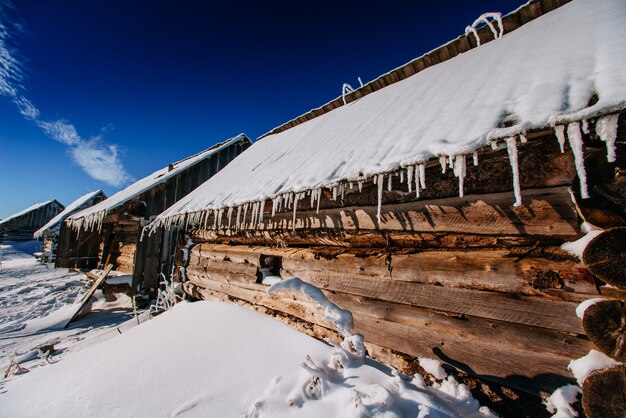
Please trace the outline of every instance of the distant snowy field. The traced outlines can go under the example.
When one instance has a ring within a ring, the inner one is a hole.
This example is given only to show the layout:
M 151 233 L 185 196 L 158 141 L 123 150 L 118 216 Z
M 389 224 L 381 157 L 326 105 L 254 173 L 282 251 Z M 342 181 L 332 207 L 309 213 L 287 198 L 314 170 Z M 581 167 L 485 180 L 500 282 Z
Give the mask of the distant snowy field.
M 475 417 L 494 416 L 487 408 L 482 408 L 465 387 L 450 377 L 433 386 L 426 386 L 420 376 L 408 378 L 374 361 L 355 357 L 343 348 L 329 345 L 307 336 L 268 316 L 233 305 L 214 302 L 179 303 L 174 309 L 138 326 L 125 297 L 107 301 L 101 295 L 92 305 L 92 312 L 64 330 L 58 328 L 70 306 L 84 290 L 81 274 L 69 273 L 67 269 L 54 269 L 37 263 L 32 256 L 4 247 L 0 278 L 0 342 L 2 373 L 12 358 L 25 367 L 19 373 L 0 382 L 0 416 L 22 417 L 49 416 L 131 417 L 150 416 L 280 417 L 284 416 L 401 417 Z M 53 343 L 56 351 L 49 355 L 36 348 Z M 444 372 L 434 361 L 429 367 L 435 375 Z

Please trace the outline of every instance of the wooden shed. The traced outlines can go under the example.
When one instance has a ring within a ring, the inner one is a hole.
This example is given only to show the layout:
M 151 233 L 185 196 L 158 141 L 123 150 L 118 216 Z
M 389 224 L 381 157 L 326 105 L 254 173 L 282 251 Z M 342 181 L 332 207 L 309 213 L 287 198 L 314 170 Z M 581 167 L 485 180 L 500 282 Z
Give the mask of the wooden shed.
M 51 261 L 55 259 L 58 250 L 62 254 L 66 253 L 79 243 L 72 242 L 73 233 L 67 227 L 64 220 L 72 214 L 92 206 L 107 198 L 102 190 L 98 190 L 84 195 L 74 201 L 42 227 L 33 234 L 33 238 L 43 241 L 42 251 L 45 259 Z M 59 242 L 63 244 L 59 247 Z
M 251 142 L 243 133 L 199 153 L 171 164 L 134 183 L 100 203 L 68 217 L 66 222 L 73 230 L 70 244 L 60 243 L 67 251 L 58 254 L 56 266 L 71 267 L 93 267 L 113 264 L 115 269 L 121 272 L 132 274 L 134 286 L 147 290 L 156 288 L 160 280 L 161 273 L 168 277 L 171 273 L 177 237 L 177 228 L 171 228 L 166 235 L 162 229 L 141 240 L 143 228 L 160 213 L 178 201 L 222 169 L 241 153 L 250 146 Z
M 271 314 L 314 336 L 335 338 L 333 327 L 310 301 L 294 295 L 268 294 L 262 278 L 268 274 L 285 278 L 296 276 L 320 288 L 332 302 L 353 312 L 356 330 L 364 335 L 370 355 L 406 371 L 415 371 L 416 357 L 437 357 L 452 368 L 534 394 L 545 393 L 574 380 L 567 368 L 569 361 L 587 353 L 592 347 L 574 310 L 580 301 L 599 295 L 624 297 L 622 290 L 597 285 L 576 256 L 559 247 L 584 235 L 579 225 L 584 219 L 601 227 L 624 225 L 626 217 L 624 197 L 626 80 L 623 75 L 626 58 L 626 9 L 622 0 L 576 1 L 532 1 L 506 16 L 490 15 L 466 30 L 466 34 L 336 99 L 267 133 L 236 161 L 158 217 L 150 228 L 184 227 L 194 242 L 179 251 L 178 264 L 185 267 L 184 290 L 195 298 L 229 301 Z
M 0 221 L 0 238 L 9 241 L 24 241 L 33 239 L 33 234 L 51 219 L 61 212 L 65 208 L 62 204 L 56 200 L 47 201 L 35 204 Z

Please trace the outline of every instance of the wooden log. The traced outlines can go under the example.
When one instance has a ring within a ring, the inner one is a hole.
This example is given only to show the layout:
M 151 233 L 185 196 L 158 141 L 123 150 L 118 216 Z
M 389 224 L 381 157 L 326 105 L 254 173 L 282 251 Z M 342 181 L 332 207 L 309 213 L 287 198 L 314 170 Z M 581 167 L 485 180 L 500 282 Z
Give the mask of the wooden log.
M 249 230 L 236 232 L 225 230 L 208 230 L 199 229 L 190 231 L 195 242 L 210 243 L 219 243 L 232 245 L 279 246 L 328 246 L 349 247 L 353 248 L 364 247 L 370 248 L 374 247 L 393 248 L 411 247 L 418 249 L 458 249 L 481 248 L 509 248 L 517 246 L 531 246 L 535 245 L 540 247 L 561 244 L 564 240 L 550 236 L 490 235 L 439 232 L 389 231 L 331 230 L 317 229 L 281 230 Z
M 597 371 L 590 374 L 583 384 L 582 393 L 583 393 L 582 400 L 583 410 L 588 418 L 624 418 L 626 409 L 626 366 L 623 365 Z
M 570 359 L 565 357 L 544 353 L 535 353 L 515 349 L 503 342 L 493 345 L 488 342 L 424 329 L 420 329 L 380 319 L 374 320 L 354 312 L 356 331 L 363 333 L 367 340 L 376 344 L 415 356 L 439 357 L 445 362 L 460 370 L 526 390 L 536 390 L 540 388 L 549 391 L 569 380 L 565 377 L 566 366 Z M 324 312 L 309 302 L 301 300 L 299 295 L 268 295 L 257 290 L 252 290 L 216 280 L 204 279 L 200 283 L 192 282 L 192 284 L 255 304 L 268 307 L 326 327 L 333 327 L 324 317 Z M 494 362 L 493 358 L 504 356 L 506 352 L 507 362 Z M 530 378 L 534 379 L 535 389 L 528 388 L 528 382 Z
M 449 198 L 384 205 L 381 209 L 381 223 L 376 222 L 377 206 L 359 206 L 320 210 L 319 214 L 314 211 L 303 211 L 296 214 L 295 230 L 305 229 L 375 230 L 425 232 L 449 232 L 483 234 L 556 236 L 568 240 L 579 236 L 576 214 L 567 187 L 525 190 L 527 204 L 519 207 L 511 206 L 511 193 L 497 193 L 486 195 L 472 195 L 461 198 Z M 258 229 L 272 230 L 293 229 L 293 213 L 279 213 L 272 217 L 268 215 Z
M 575 303 L 560 301 L 551 301 L 534 297 L 516 296 L 476 290 L 453 288 L 424 284 L 357 276 L 350 274 L 339 275 L 326 272 L 312 272 L 302 279 L 322 289 L 431 309 L 463 315 L 469 315 L 579 334 L 584 334 L 579 320 L 575 315 Z
M 626 289 L 626 227 L 619 227 L 610 229 L 595 237 L 587 246 L 583 254 L 583 260 L 588 270 L 594 275 L 604 282 L 622 289 Z
M 382 319 L 417 328 L 422 328 L 446 334 L 451 334 L 471 339 L 504 341 L 517 348 L 540 353 L 547 352 L 563 355 L 573 358 L 580 357 L 586 354 L 593 345 L 584 337 L 580 338 L 574 337 L 570 334 L 494 320 L 486 320 L 476 317 L 455 315 L 389 302 L 374 300 L 341 293 L 324 291 L 329 300 L 341 307 L 374 320 Z M 268 287 L 256 283 L 241 275 L 216 271 L 191 271 L 186 274 L 190 282 L 203 287 L 206 280 L 225 283 L 245 289 L 263 293 Z
M 366 278 L 378 278 L 428 284 L 530 295 L 542 295 L 552 299 L 560 299 L 578 302 L 599 294 L 596 288 L 579 264 L 570 260 L 552 261 L 536 257 L 524 257 L 525 254 L 560 257 L 559 253 L 553 253 L 549 248 L 535 254 L 533 249 L 522 251 L 499 250 L 453 251 L 428 251 L 411 254 L 391 253 L 378 250 L 353 250 L 329 247 L 305 248 L 279 248 L 232 246 L 203 243 L 191 248 L 189 266 L 203 265 L 216 269 L 239 271 L 233 264 L 242 264 L 251 277 L 255 277 L 261 254 L 282 258 L 283 277 L 295 276 L 309 281 L 320 274 L 342 278 L 347 274 L 356 279 L 362 276 Z
M 583 319 L 583 326 L 586 333 L 589 338 L 598 349 L 609 356 L 621 362 L 626 362 L 626 305 L 624 301 L 620 300 L 605 300 L 596 303 L 588 307 L 585 311 Z

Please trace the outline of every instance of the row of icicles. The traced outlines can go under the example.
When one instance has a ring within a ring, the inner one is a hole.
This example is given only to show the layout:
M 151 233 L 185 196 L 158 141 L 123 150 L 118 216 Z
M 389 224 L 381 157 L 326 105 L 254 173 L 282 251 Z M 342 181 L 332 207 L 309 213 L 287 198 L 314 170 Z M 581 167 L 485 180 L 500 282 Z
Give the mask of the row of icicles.
M 182 225 L 186 227 L 191 225 L 200 229 L 234 229 L 236 233 L 241 229 L 256 229 L 260 227 L 264 219 L 265 200 L 242 204 L 238 206 L 172 215 L 164 219 L 158 219 L 147 227 L 152 232 L 160 226 Z M 299 202 L 309 197 L 311 209 L 315 209 L 319 213 L 322 189 L 326 188 L 332 192 L 332 197 L 335 201 L 339 198 L 343 201 L 346 190 L 353 190 L 356 186 L 361 193 L 364 184 L 368 179 L 349 181 L 299 192 L 287 192 L 272 198 L 271 217 L 279 212 L 289 210 L 293 211 L 292 230 L 296 228 L 296 215 Z M 393 172 L 377 174 L 370 178 L 377 187 L 377 220 L 380 225 L 382 200 L 386 180 L 386 190 L 392 191 L 392 177 L 399 177 L 401 184 L 406 182 L 407 192 L 415 192 L 416 197 L 420 198 L 420 190 L 426 189 L 426 163 L 422 162 Z M 567 125 L 554 125 L 554 131 L 563 154 L 566 136 L 573 153 L 576 169 L 580 182 L 580 194 L 583 199 L 589 198 L 584 162 L 582 133 L 590 133 L 589 124 L 584 120 L 580 122 L 572 122 Z M 608 162 L 614 162 L 616 158 L 615 142 L 617 134 L 618 114 L 601 117 L 596 121 L 595 130 L 598 137 L 606 143 Z M 517 141 L 524 143 L 528 141 L 523 134 L 501 139 L 506 145 L 513 178 L 514 206 L 520 206 L 522 202 L 518 158 Z M 442 173 L 446 173 L 447 169 L 452 169 L 459 182 L 459 197 L 464 197 L 464 180 L 466 173 L 466 154 L 439 156 Z M 100 229 L 104 214 L 96 213 L 85 220 L 81 219 L 68 221 L 74 229 L 93 229 L 97 225 Z M 473 151 L 473 165 L 478 166 L 478 153 Z M 492 139 L 490 144 L 494 150 L 498 148 L 498 139 Z

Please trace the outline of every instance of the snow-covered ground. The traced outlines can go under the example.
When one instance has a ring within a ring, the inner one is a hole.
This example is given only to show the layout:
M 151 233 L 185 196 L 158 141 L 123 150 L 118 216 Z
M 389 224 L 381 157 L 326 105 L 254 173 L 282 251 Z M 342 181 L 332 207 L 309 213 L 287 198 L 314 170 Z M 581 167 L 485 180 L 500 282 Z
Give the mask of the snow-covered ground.
M 72 323 L 67 329 L 62 329 L 66 321 L 73 313 L 73 304 L 85 291 L 91 283 L 84 274 L 71 272 L 67 269 L 56 269 L 49 265 L 40 263 L 31 254 L 40 249 L 40 243 L 35 241 L 17 243 L 9 242 L 0 246 L 0 378 L 4 375 L 7 368 L 12 361 L 18 362 L 24 370 L 31 370 L 45 364 L 57 361 L 71 351 L 78 350 L 86 345 L 94 343 L 110 335 L 120 334 L 116 328 L 133 317 L 130 299 L 124 296 L 110 296 L 106 298 L 99 292 L 91 306 L 91 314 Z M 54 346 L 54 351 L 40 352 L 40 348 Z
M 482 408 L 465 387 L 450 377 L 432 386 L 427 386 L 421 377 L 406 377 L 387 367 L 351 352 L 348 346 L 336 347 L 309 337 L 268 316 L 233 305 L 214 302 L 180 303 L 171 310 L 137 326 L 131 310 L 123 306 L 124 298 L 114 301 L 97 300 L 90 313 L 65 330 L 54 328 L 84 287 L 79 274 L 38 264 L 32 257 L 20 253 L 8 254 L 6 247 L 0 281 L 2 297 L 0 316 L 3 330 L 0 336 L 5 364 L 17 350 L 17 360 L 27 369 L 0 382 L 0 416 L 29 416 L 167 416 L 272 417 L 291 416 L 466 417 L 493 416 L 487 408 Z M 349 312 L 341 311 L 342 332 L 347 341 L 351 338 Z M 53 343 L 56 351 L 50 356 L 40 354 L 36 348 Z M 425 364 L 437 372 L 438 364 Z M 327 312 L 333 312 L 332 306 L 325 305 Z M 359 346 L 358 338 L 348 341 Z

